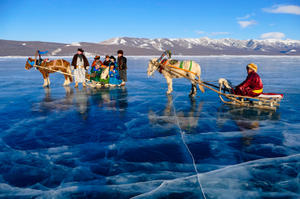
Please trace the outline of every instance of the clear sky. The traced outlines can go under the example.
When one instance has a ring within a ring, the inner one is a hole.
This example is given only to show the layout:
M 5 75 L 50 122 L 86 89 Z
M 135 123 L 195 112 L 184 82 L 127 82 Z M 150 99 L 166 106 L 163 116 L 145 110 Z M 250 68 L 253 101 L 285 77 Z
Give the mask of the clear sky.
M 99 42 L 114 37 L 121 37 L 166 38 L 197 38 L 201 37 L 218 38 L 253 39 L 271 38 L 290 39 L 300 40 L 300 0 L 189 0 L 176 1 L 172 0 L 96 0 L 0 0 L 0 39 L 32 41 L 47 41 L 68 43 L 85 41 L 90 42 Z

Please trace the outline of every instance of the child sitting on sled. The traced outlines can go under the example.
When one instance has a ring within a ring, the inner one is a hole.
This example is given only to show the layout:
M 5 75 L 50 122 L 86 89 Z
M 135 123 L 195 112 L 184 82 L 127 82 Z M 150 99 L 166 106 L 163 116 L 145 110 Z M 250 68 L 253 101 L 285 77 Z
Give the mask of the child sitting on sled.
M 90 80 L 95 81 L 100 81 L 100 77 L 102 72 L 102 67 L 101 69 L 102 62 L 100 60 L 100 56 L 95 56 L 94 60 L 92 64 L 91 71 Z
M 109 77 L 109 84 L 112 86 L 116 86 L 121 84 L 122 82 L 122 80 L 121 80 L 117 69 L 116 68 L 115 64 L 113 63 L 110 64 Z

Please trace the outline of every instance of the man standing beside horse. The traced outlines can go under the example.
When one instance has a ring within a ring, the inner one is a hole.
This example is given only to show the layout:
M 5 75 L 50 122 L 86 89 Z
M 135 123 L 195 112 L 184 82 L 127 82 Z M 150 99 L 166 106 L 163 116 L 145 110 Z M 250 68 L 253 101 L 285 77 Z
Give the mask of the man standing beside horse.
M 85 55 L 83 54 L 84 50 L 80 48 L 78 48 L 77 52 L 78 53 L 74 55 L 72 60 L 72 64 L 71 64 L 74 68 L 75 84 L 75 88 L 79 87 L 78 86 L 78 83 L 82 83 L 83 87 L 87 86 L 86 85 L 85 82 L 86 78 L 85 76 L 87 68 L 88 70 L 89 63 Z

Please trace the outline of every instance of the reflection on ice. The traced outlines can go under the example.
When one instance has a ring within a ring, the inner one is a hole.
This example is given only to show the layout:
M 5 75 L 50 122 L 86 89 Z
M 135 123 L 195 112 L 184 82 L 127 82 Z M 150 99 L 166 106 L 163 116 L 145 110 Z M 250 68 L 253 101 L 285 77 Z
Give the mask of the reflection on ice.
M 75 97 L 74 95 L 75 101 L 76 109 L 81 115 L 83 119 L 87 119 L 88 111 L 88 93 L 87 88 L 82 88 L 82 90 L 76 88 Z
M 68 85 L 64 87 L 65 92 L 65 96 L 60 98 L 56 98 L 51 95 L 51 88 L 47 87 L 43 88 L 45 92 L 45 96 L 40 103 L 35 103 L 33 107 L 33 111 L 43 112 L 46 113 L 56 111 L 65 111 L 74 107 L 84 120 L 87 119 L 89 108 L 91 105 L 90 103 L 97 105 L 100 108 L 104 108 L 115 111 L 121 111 L 119 112 L 125 111 L 128 105 L 127 98 L 127 89 L 123 87 L 121 88 L 109 88 L 97 89 L 81 88 L 83 89 L 69 87 Z
M 164 125 L 164 124 L 177 125 L 176 122 L 176 117 L 178 117 L 179 126 L 183 131 L 188 132 L 192 130 L 198 126 L 199 116 L 201 113 L 203 102 L 197 102 L 194 98 L 190 97 L 190 107 L 186 109 L 183 110 L 181 109 L 175 113 L 174 114 L 173 103 L 173 96 L 171 95 L 167 95 L 167 102 L 164 109 L 161 114 L 150 109 L 148 115 L 149 120 L 151 124 L 155 125 L 159 124 Z
M 244 145 L 249 146 L 254 138 L 254 137 L 258 132 L 260 129 L 260 123 L 263 121 L 276 121 L 280 119 L 280 113 L 278 112 L 267 110 L 251 109 L 243 107 L 235 107 L 226 105 L 222 105 L 218 110 L 217 119 L 217 124 L 220 129 L 224 129 L 224 125 L 226 128 L 226 123 L 234 123 L 242 135 L 242 141 Z
M 33 110 L 41 112 L 60 111 L 64 111 L 69 109 L 71 108 L 73 104 L 73 100 L 74 94 L 73 88 L 72 88 L 68 86 L 64 87 L 65 91 L 65 96 L 61 97 L 63 98 L 56 99 L 51 96 L 51 88 L 49 87 L 43 87 L 44 91 L 45 91 L 45 95 L 43 99 L 40 103 L 36 104 L 34 104 L 34 106 Z

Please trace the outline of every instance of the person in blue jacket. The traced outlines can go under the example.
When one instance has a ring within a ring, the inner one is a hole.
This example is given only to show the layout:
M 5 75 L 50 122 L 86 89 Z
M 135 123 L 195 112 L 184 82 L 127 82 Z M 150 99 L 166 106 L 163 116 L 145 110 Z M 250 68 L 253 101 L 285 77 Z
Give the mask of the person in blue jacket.
M 117 68 L 115 63 L 111 62 L 110 64 L 109 77 L 109 84 L 112 85 L 120 85 L 122 83 L 122 79 L 121 81 Z

